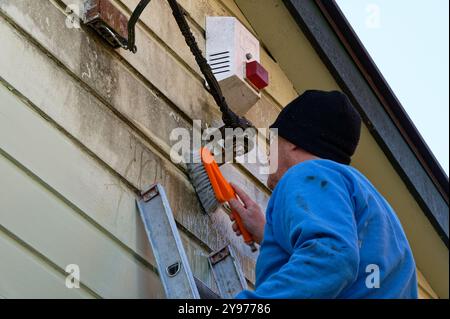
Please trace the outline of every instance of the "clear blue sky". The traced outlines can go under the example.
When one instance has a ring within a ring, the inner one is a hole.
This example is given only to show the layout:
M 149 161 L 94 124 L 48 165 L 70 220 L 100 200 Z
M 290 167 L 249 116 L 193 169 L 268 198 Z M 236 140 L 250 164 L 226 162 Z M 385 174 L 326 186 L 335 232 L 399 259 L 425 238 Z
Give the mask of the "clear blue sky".
M 363 43 L 434 154 L 448 175 L 449 171 L 449 0 L 336 0 Z

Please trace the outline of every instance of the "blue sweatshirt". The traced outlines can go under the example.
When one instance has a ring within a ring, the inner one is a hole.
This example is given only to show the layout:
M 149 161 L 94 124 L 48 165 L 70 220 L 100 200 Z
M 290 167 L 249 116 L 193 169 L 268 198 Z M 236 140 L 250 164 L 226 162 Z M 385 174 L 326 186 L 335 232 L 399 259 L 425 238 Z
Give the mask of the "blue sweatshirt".
M 266 214 L 267 224 L 256 267 L 256 280 L 255 291 L 244 291 L 236 296 L 241 299 L 316 298 L 418 298 L 415 262 L 405 234 L 395 213 L 388 203 L 365 177 L 354 168 L 326 160 L 314 160 L 301 163 L 291 168 L 278 183 L 269 202 Z

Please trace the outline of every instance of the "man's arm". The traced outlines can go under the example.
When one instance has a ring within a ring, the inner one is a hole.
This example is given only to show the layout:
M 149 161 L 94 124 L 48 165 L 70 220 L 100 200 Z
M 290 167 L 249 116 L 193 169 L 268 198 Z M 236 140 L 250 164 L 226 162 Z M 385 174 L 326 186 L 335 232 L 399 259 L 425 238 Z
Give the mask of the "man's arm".
M 352 203 L 344 182 L 339 174 L 335 172 L 322 172 L 308 171 L 308 167 L 304 169 L 295 171 L 282 180 L 272 196 L 276 196 L 272 216 L 273 235 L 278 243 L 291 254 L 289 261 L 275 273 L 264 282 L 260 284 L 254 292 L 246 291 L 239 294 L 236 298 L 335 298 L 357 278 L 359 262 L 359 252 L 357 244 L 357 232 Z

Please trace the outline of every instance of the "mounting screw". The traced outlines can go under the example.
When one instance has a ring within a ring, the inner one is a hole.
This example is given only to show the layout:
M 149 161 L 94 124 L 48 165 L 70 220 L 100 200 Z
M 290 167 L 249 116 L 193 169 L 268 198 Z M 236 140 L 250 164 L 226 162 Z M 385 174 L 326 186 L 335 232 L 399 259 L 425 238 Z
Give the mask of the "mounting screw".
M 251 53 L 247 53 L 246 56 L 247 60 L 251 60 L 253 57 Z

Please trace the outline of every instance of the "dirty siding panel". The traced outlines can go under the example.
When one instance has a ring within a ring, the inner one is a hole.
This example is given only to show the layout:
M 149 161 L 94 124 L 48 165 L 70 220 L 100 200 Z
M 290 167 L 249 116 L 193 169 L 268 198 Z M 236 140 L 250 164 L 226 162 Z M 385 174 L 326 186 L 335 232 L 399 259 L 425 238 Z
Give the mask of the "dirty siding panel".
M 189 68 L 200 77 L 200 70 L 196 62 L 194 57 L 187 46 L 184 39 L 172 14 L 171 8 L 166 0 L 152 0 L 140 17 L 139 27 L 151 37 L 155 38 L 169 49 L 172 55 L 176 57 Z M 123 8 L 124 13 L 128 15 L 135 9 L 140 0 L 112 0 L 118 7 Z M 192 32 L 197 40 L 198 43 L 203 52 L 205 48 L 204 34 L 204 30 L 198 28 L 189 20 Z M 138 50 L 142 43 L 137 43 Z
M 109 218 L 120 233 L 126 235 L 130 232 L 129 217 L 120 216 L 120 212 L 127 212 L 132 208 L 133 217 L 137 215 L 132 201 L 125 201 L 111 202 L 121 208 L 114 213 L 104 202 L 99 190 L 109 193 L 109 189 L 118 186 L 117 192 L 121 192 L 120 185 L 112 177 L 107 181 L 101 178 L 93 182 L 88 177 L 101 177 L 102 169 L 93 169 L 85 165 L 86 157 L 37 114 L 28 108 L 2 86 L 0 86 L 0 99 L 2 103 L 0 121 L 1 142 L 0 147 L 1 154 L 0 168 L 2 179 L 0 197 L 1 206 L 0 221 L 2 226 L 50 260 L 62 270 L 69 264 L 78 264 L 81 270 L 82 282 L 101 297 L 153 297 L 162 296 L 159 280 L 153 270 L 135 258 L 130 249 L 125 249 L 119 240 L 115 240 L 90 218 L 89 214 L 98 220 Z M 141 229 L 136 245 L 148 244 Z M 53 187 L 59 187 L 61 192 L 67 191 L 73 198 L 67 198 Z M 77 174 L 84 175 L 81 181 Z M 83 199 L 80 203 L 73 199 Z M 22 200 L 25 193 L 27 200 Z
M 141 17 L 142 24 L 171 49 L 173 53 L 185 62 L 199 76 L 202 76 L 193 56 L 185 42 L 174 19 L 170 8 L 165 0 L 153 0 Z M 267 54 L 263 48 L 261 48 L 261 61 L 264 66 L 269 72 L 270 80 L 270 85 L 263 92 L 276 101 L 278 107 L 284 105 L 297 95 L 292 85 L 280 68 Z M 205 19 L 207 15 L 224 16 L 234 16 L 233 12 L 228 10 L 218 2 L 212 1 L 208 1 L 202 4 L 197 1 L 197 5 L 189 5 L 188 11 L 191 22 L 191 28 L 201 50 L 205 53 Z M 113 0 L 117 3 L 126 7 L 129 15 L 140 0 Z M 183 6 L 185 4 L 183 0 L 178 2 Z M 243 17 L 240 17 L 241 22 L 245 21 Z M 248 22 L 243 24 L 248 26 Z
M 38 115 L 25 109 L 19 114 L 22 106 L 14 103 L 14 99 L 5 94 L 5 89 L 0 87 L 0 100 L 5 104 L 1 109 L 1 134 L 9 137 L 1 140 L 0 151 L 20 162 L 19 165 L 28 167 L 30 175 L 36 173 L 35 179 L 51 188 L 51 192 L 58 188 L 57 196 L 74 210 L 71 214 L 87 219 L 93 226 L 88 225 L 96 231 L 111 236 L 106 239 L 119 245 L 109 252 L 126 250 L 128 257 L 144 268 L 155 267 L 154 259 L 135 205 L 135 195 L 124 185 L 70 143 L 53 130 L 38 121 Z M 74 226 L 80 223 L 78 219 L 58 222 L 63 209 L 38 209 L 37 202 L 32 200 L 33 196 L 27 195 L 32 208 L 26 209 L 15 203 L 20 202 L 17 196 L 23 196 L 26 181 L 6 180 L 6 173 L 2 171 L 3 180 L 1 185 L 2 209 L 0 216 L 0 223 L 12 231 L 12 227 L 32 227 L 22 230 L 23 239 L 35 231 L 46 237 L 42 239 L 33 238 L 27 242 L 35 244 L 51 235 L 49 240 L 53 241 L 58 237 L 59 247 L 65 251 L 70 244 L 65 244 L 63 239 L 68 234 L 67 229 L 78 228 Z M 86 258 L 75 253 L 71 254 L 78 246 L 82 247 L 79 253 L 86 251 L 108 251 L 107 247 L 98 247 L 100 241 L 85 231 L 78 229 L 77 236 L 72 237 L 83 239 L 72 244 L 72 251 L 68 250 L 71 262 L 81 265 L 87 261 L 96 265 L 94 269 L 89 269 L 94 277 L 98 276 L 97 267 L 108 270 L 108 265 L 101 266 L 101 261 L 110 262 L 119 267 L 120 262 L 99 255 L 97 262 L 91 262 L 92 256 Z M 206 257 L 209 252 L 191 241 L 181 232 L 188 257 L 194 267 L 194 275 L 207 284 L 212 285 L 212 278 Z M 162 290 L 156 275 L 152 274 L 152 282 L 146 281 L 146 275 L 137 273 L 132 276 L 152 290 L 151 296 L 142 291 L 134 295 L 127 295 L 127 291 L 122 287 L 121 297 L 152 297 L 161 296 Z M 28 223 L 23 223 L 23 212 L 39 213 L 39 220 L 33 222 L 32 216 L 26 216 Z M 47 250 L 51 243 L 41 244 L 38 250 L 48 258 L 52 253 Z M 133 281 L 125 276 L 128 285 L 117 280 L 117 288 L 121 286 L 133 288 Z M 133 274 L 133 267 L 125 264 L 123 271 Z M 54 212 L 58 215 L 41 220 L 48 212 Z M 102 291 L 99 295 L 103 297 L 117 297 L 120 295 L 109 295 Z M 15 214 L 20 217 L 14 225 L 10 223 Z M 15 193 L 8 184 L 18 188 Z M 39 229 L 50 225 L 51 229 Z M 58 166 L 53 162 L 57 158 Z M 33 135 L 33 140 L 26 137 Z M 97 246 L 88 244 L 96 242 Z M 9 202 L 11 207 L 7 207 Z
M 196 117 L 194 113 L 185 113 L 165 98 L 144 78 L 139 79 L 134 72 L 106 47 L 95 41 L 85 32 L 61 27 L 65 22 L 65 16 L 49 3 L 39 3 L 23 1 L 12 5 L 0 4 L 5 12 L 22 28 L 29 33 L 69 69 L 77 79 L 88 86 L 87 90 L 92 90 L 111 108 L 122 115 L 140 133 L 149 138 L 149 142 L 160 150 L 168 157 L 171 141 L 169 140 L 170 132 L 175 128 L 179 127 L 191 129 L 190 121 Z M 216 106 L 208 109 L 203 120 L 219 123 L 220 121 Z M 254 122 L 259 123 L 259 119 L 255 117 Z M 244 164 L 244 170 L 249 168 Z M 174 87 L 175 92 L 179 89 Z M 262 180 L 259 176 L 255 178 Z
M 86 112 L 81 109 L 77 110 L 85 103 L 80 103 L 80 100 L 85 101 L 89 104 L 95 103 L 94 104 L 98 105 L 95 99 L 89 98 L 87 93 L 82 93 L 82 90 L 75 88 L 70 89 L 66 84 L 63 89 L 58 91 L 57 95 L 51 97 L 55 99 L 51 99 L 48 103 L 47 101 L 41 106 L 45 107 L 45 112 L 55 118 L 55 113 L 60 118 L 59 123 L 61 120 L 63 124 L 62 126 L 67 130 L 69 125 L 66 122 L 68 121 L 73 122 L 74 120 L 71 116 L 67 114 L 68 109 L 62 115 L 55 111 L 61 109 L 57 106 L 55 106 L 53 111 L 49 110 L 50 106 L 45 104 L 49 103 L 54 104 L 58 104 L 53 100 L 60 100 L 62 104 L 67 99 L 66 108 L 73 104 L 73 111 L 75 122 L 80 120 L 78 118 L 80 113 L 82 114 Z M 21 78 L 18 82 L 15 78 L 15 71 L 17 71 L 16 67 L 19 68 L 21 67 L 17 65 L 8 69 L 10 72 L 10 76 L 15 82 L 13 84 L 21 88 L 21 91 L 26 92 L 32 92 L 36 94 L 35 96 L 33 93 L 33 101 L 40 101 L 46 98 L 42 95 L 43 89 L 45 92 L 45 87 L 51 85 L 47 83 L 43 86 L 41 91 L 37 88 L 35 83 L 43 83 L 39 80 L 35 80 L 27 81 Z M 127 167 L 132 164 L 137 159 L 133 159 L 133 154 L 124 154 L 130 157 L 130 161 L 124 161 L 122 167 L 126 167 L 128 168 L 125 172 L 125 177 L 129 179 L 129 175 L 132 173 L 126 174 L 130 171 L 133 172 L 133 169 Z M 94 111 L 91 110 L 91 106 L 88 109 L 88 114 L 84 115 L 81 119 L 87 120 L 93 118 L 98 118 Z M 97 126 L 97 130 L 103 131 L 99 128 L 101 127 L 100 123 L 105 121 L 99 118 L 100 119 L 90 120 L 89 121 Z M 194 227 L 203 230 L 206 228 L 198 225 L 204 225 L 204 223 L 195 222 L 190 224 Z M 110 144 L 113 142 L 104 143 L 102 144 L 98 141 L 90 141 L 90 143 L 95 142 L 98 147 L 105 148 L 106 144 Z M 122 153 L 130 153 L 130 151 L 123 151 L 116 154 L 120 154 L 115 157 L 113 161 L 116 161 L 118 157 L 121 161 L 123 156 Z M 55 83 L 64 83 L 69 81 L 67 76 L 66 78 L 62 75 L 60 80 L 55 81 Z M 36 61 L 30 64 L 34 65 L 44 65 L 46 64 L 40 61 Z M 106 120 L 107 124 L 107 130 L 110 130 L 110 124 L 115 122 L 110 120 Z M 66 98 L 62 101 L 60 97 L 66 95 L 75 97 L 71 98 Z M 22 22 L 25 25 L 30 24 L 29 28 L 34 25 L 30 22 Z M 103 132 L 102 136 L 109 136 L 112 134 L 105 132 Z M 76 123 L 71 123 L 71 127 L 74 127 L 78 129 Z M 209 241 L 212 247 L 217 247 L 217 245 Z M 31 76 L 36 76 L 38 72 L 32 72 Z M 9 11 L 14 13 L 12 14 L 19 15 L 12 10 L 7 8 Z M 58 71 L 47 71 L 50 73 L 54 73 L 58 74 Z M 123 174 L 123 169 L 118 169 L 119 173 Z M 95 150 L 93 150 L 98 156 L 101 153 Z M 79 92 L 75 94 L 70 92 L 74 90 L 77 92 Z M 142 185 L 138 183 L 137 187 L 141 188 Z M 28 69 L 24 69 L 24 74 L 26 74 Z M 93 129 L 89 129 L 89 125 L 86 131 L 90 131 Z M 116 147 L 116 144 L 113 143 L 112 147 Z M 121 134 L 117 135 L 115 131 L 114 134 L 119 137 Z M 81 125 L 85 126 L 88 124 L 83 124 Z M 88 138 L 90 139 L 93 137 L 89 136 Z M 196 197 L 192 195 L 192 199 Z M 198 210 L 194 213 L 198 214 Z M 58 85 L 54 83 L 55 87 Z M 19 20 L 16 16 L 15 19 Z M 153 172 L 150 176 L 154 175 Z M 24 17 L 22 20 L 26 20 Z M 56 78 L 53 75 L 52 78 Z M 64 93 L 65 90 L 68 93 Z M 149 180 L 155 180 L 155 178 Z M 143 182 L 140 179 L 139 182 Z M 25 58 L 19 59 L 24 60 Z M 28 75 L 26 78 L 29 79 Z M 28 83 L 27 86 L 23 87 Z M 125 146 L 123 149 L 126 150 Z M 137 177 L 142 176 L 141 174 Z M 184 219 L 187 220 L 186 216 Z M 117 164 L 113 166 L 114 168 Z M 71 129 L 68 131 L 72 131 Z M 178 198 L 179 203 L 179 195 Z M 101 152 L 104 153 L 105 151 Z M 146 163 L 146 161 L 143 162 Z M 148 169 L 148 167 L 145 168 Z
M 155 273 L 134 259 L 132 255 L 126 253 L 115 243 L 77 214 L 72 208 L 31 178 L 24 172 L 19 170 L 10 162 L 3 158 L 0 162 L 0 170 L 4 187 L 1 192 L 2 212 L 0 219 L 2 226 L 51 260 L 61 269 L 65 269 L 68 264 L 77 264 L 80 268 L 81 282 L 88 287 L 98 295 L 107 298 L 135 298 L 140 296 L 149 298 L 161 296 L 161 289 Z M 27 200 L 23 200 L 23 194 L 27 195 Z
M 97 102 L 86 93 L 71 82 L 65 74 L 47 62 L 45 56 L 35 60 L 38 56 L 27 56 L 18 57 L 19 62 L 22 58 L 33 62 L 32 66 L 39 66 L 40 72 L 32 72 L 33 77 L 16 78 L 15 74 L 21 67 L 11 62 L 10 68 L 5 68 L 2 76 L 6 76 L 17 89 L 29 92 L 29 98 L 36 102 L 39 102 L 45 113 L 63 125 L 65 129 L 81 140 L 94 153 L 103 159 L 125 179 L 139 189 L 156 181 L 160 181 L 167 184 L 169 197 L 179 221 L 192 231 L 201 239 L 216 249 L 225 244 L 223 239 L 219 239 L 210 229 L 214 229 L 207 218 L 199 214 L 201 210 L 191 187 L 186 177 L 170 168 L 171 164 L 165 162 L 153 154 L 124 128 L 122 124 L 104 109 L 101 104 Z M 53 87 L 58 87 L 58 91 L 52 91 L 55 95 L 46 93 L 46 86 Z M 98 130 L 98 134 L 91 134 L 94 127 Z M 27 53 L 28 51 L 21 48 L 19 52 Z M 44 74 L 51 74 L 53 75 L 46 78 Z M 66 106 L 61 113 L 61 105 Z M 10 43 L 15 43 L 11 38 Z M 7 49 L 1 53 L 7 53 Z
M 165 47 L 171 57 L 169 64 L 175 67 L 179 64 L 182 74 L 172 75 L 172 71 L 168 75 L 171 79 L 185 76 L 184 72 L 188 71 L 193 78 L 192 81 L 200 81 L 200 85 L 197 92 L 189 92 L 189 94 L 197 94 L 201 96 L 205 94 L 203 87 L 202 77 L 197 67 L 193 57 L 189 49 L 186 45 L 172 16 L 170 9 L 164 0 L 152 1 L 141 17 L 142 23 L 137 26 L 137 34 L 142 34 L 142 41 L 138 42 L 139 50 L 138 55 L 145 55 L 149 54 L 149 45 L 145 40 L 145 36 L 150 41 Z M 267 89 L 263 91 L 263 97 L 252 109 L 261 111 L 270 115 L 261 117 L 260 113 L 250 112 L 246 115 L 257 127 L 267 127 L 273 122 L 274 118 L 273 114 L 278 114 L 281 107 L 292 100 L 297 95 L 291 83 L 290 83 L 277 65 L 266 56 L 262 62 L 268 62 L 264 65 L 269 71 L 271 79 L 271 83 Z M 202 111 L 212 112 L 211 116 L 199 118 L 197 113 L 191 113 L 188 109 L 181 108 L 187 115 L 194 119 L 201 119 L 219 124 L 220 120 L 217 116 L 217 107 L 207 95 L 206 97 L 210 106 L 208 109 L 202 108 Z M 133 10 L 138 1 L 136 0 L 129 0 L 121 2 L 117 1 L 118 5 L 125 7 L 128 14 Z M 193 27 L 194 34 L 198 40 L 200 48 L 204 49 L 205 45 L 204 32 L 203 26 L 200 32 L 196 32 L 197 28 Z M 202 4 L 194 10 L 199 10 L 198 14 L 203 14 L 203 20 L 197 22 L 203 25 L 207 12 L 212 12 L 209 14 L 221 14 L 216 10 L 206 11 Z M 134 56 L 125 53 L 124 57 L 140 72 L 151 82 L 153 82 L 152 78 L 147 76 L 148 75 L 128 59 Z M 174 91 L 178 91 L 177 83 L 171 83 Z M 63 0 L 68 4 L 71 0 Z M 226 15 L 232 15 L 228 10 Z M 209 6 L 209 2 L 204 5 Z M 122 54 L 121 50 L 118 54 Z
M 170 105 L 159 95 L 133 74 L 126 65 L 120 62 L 114 54 L 108 48 L 93 40 L 90 35 L 85 32 L 60 27 L 64 24 L 65 17 L 58 9 L 49 3 L 43 3 L 38 6 L 25 6 L 26 2 L 22 0 L 20 10 L 14 10 L 12 6 L 3 6 L 2 8 L 10 17 L 49 51 L 73 73 L 76 78 L 86 89 L 95 94 L 113 109 L 119 112 L 140 130 L 151 138 L 151 142 L 163 151 L 169 154 L 170 146 L 169 136 L 172 130 L 179 127 L 190 129 L 191 124 L 178 114 L 176 107 Z M 40 18 L 44 11 L 48 20 Z
M 105 115 L 106 110 L 100 111 L 103 107 L 75 84 L 60 70 L 47 61 L 47 57 L 37 54 L 29 54 L 32 47 L 19 45 L 17 51 L 26 55 L 11 61 L 30 61 L 31 74 L 23 78 L 16 76 L 30 71 L 27 65 L 21 73 L 21 64 L 10 63 L 8 68 L 4 68 L 2 75 L 20 90 L 28 93 L 28 97 L 35 102 L 39 102 L 42 109 L 49 115 L 64 125 L 64 129 L 69 131 L 90 147 L 90 151 L 102 157 L 128 181 L 139 189 L 144 183 L 148 184 L 156 180 L 167 181 L 171 202 L 178 218 L 183 224 L 191 226 L 186 228 L 194 230 L 196 234 L 213 248 L 217 249 L 226 242 L 214 235 L 214 227 L 208 226 L 209 220 L 199 214 L 200 209 L 197 203 L 192 189 L 180 190 L 180 186 L 185 188 L 190 186 L 185 177 L 175 173 L 177 177 L 172 181 L 163 167 L 170 164 L 156 164 L 162 161 L 149 152 L 146 147 L 134 139 L 112 115 Z M 88 123 L 94 123 L 98 133 L 93 135 Z M 5 57 L 16 55 L 13 51 L 8 54 L 8 50 L 4 50 Z M 12 44 L 16 41 L 12 36 L 8 41 Z M 48 93 L 48 87 L 58 88 Z M 151 182 L 142 182 L 142 176 Z M 6 29 L 2 29 L 2 34 L 7 34 Z M 179 196 L 187 196 L 184 200 Z M 33 71 L 33 67 L 40 68 Z M 186 212 L 189 208 L 192 213 Z M 65 106 L 63 111 L 61 105 Z M 152 160 L 148 157 L 156 159 Z
M 75 82 L 42 54 L 12 36 L 8 40 L 11 45 L 17 43 L 16 47 L 12 47 L 9 53 L 7 48 L 0 53 L 6 58 L 16 55 L 18 59 L 13 59 L 2 71 L 1 76 L 21 92 L 27 92 L 27 97 L 51 118 L 60 124 L 68 132 L 82 142 L 91 152 L 99 157 L 137 189 L 141 189 L 157 180 L 168 181 L 172 178 L 184 181 L 178 183 L 174 181 L 172 187 L 191 187 L 190 191 L 184 192 L 193 194 L 193 190 L 186 179 L 175 168 L 172 164 L 154 155 L 142 141 L 101 103 Z M 30 66 L 20 66 L 22 60 L 30 61 Z M 26 68 L 32 71 L 27 77 Z M 189 202 L 184 202 L 185 207 L 189 206 Z M 6 35 L 6 28 L 1 30 Z M 17 54 L 15 49 L 22 54 Z
M 116 177 L 112 176 L 106 169 L 94 161 L 86 154 L 59 135 L 57 129 L 49 130 L 45 125 L 31 124 L 31 120 L 19 121 L 27 124 L 14 125 L 14 121 L 22 116 L 11 114 L 11 120 L 4 123 L 0 130 L 3 137 L 0 144 L 2 149 L 55 190 L 69 202 L 83 215 L 99 226 L 101 230 L 107 231 L 128 248 L 131 254 L 135 254 L 146 260 L 154 266 L 155 264 L 143 227 L 136 209 L 135 200 L 135 193 L 126 185 Z M 192 254 L 187 256 L 199 265 L 198 256 L 209 252 L 194 242 L 188 240 L 185 245 Z M 200 280 L 210 282 L 210 274 L 208 269 L 197 267 L 194 272 Z M 6 115 L 6 108 L 13 103 L 14 99 L 9 100 L 7 95 L 1 99 L 5 104 L 2 108 L 2 115 Z M 13 109 L 17 112 L 20 108 Z M 33 139 L 28 138 L 33 135 Z M 208 263 L 204 260 L 204 264 Z
M 8 45 L 0 53 L 2 64 L 0 76 L 29 100 L 30 106 L 47 118 L 55 130 L 50 134 L 65 136 L 66 142 L 72 141 L 78 150 L 70 153 L 74 156 L 58 162 L 52 149 L 42 153 L 44 143 L 32 145 L 33 155 L 22 150 L 11 158 L 20 157 L 25 170 L 31 169 L 38 179 L 45 180 L 59 196 L 52 204 L 64 211 L 62 223 L 79 224 L 79 231 L 87 232 L 108 247 L 113 255 L 120 251 L 137 265 L 132 266 L 135 271 L 152 265 L 153 257 L 148 245 L 143 244 L 142 231 L 135 216 L 134 192 L 156 181 L 165 184 L 177 221 L 191 234 L 181 234 L 196 276 L 212 286 L 211 277 L 204 258 L 211 250 L 219 248 L 230 240 L 237 248 L 248 279 L 254 283 L 254 263 L 257 256 L 248 254 L 245 246 L 235 238 L 229 228 L 229 221 L 224 212 L 209 218 L 199 214 L 200 209 L 192 188 L 183 172 L 183 168 L 173 165 L 168 159 L 170 143 L 168 137 L 173 127 L 191 128 L 190 119 L 198 118 L 216 125 L 221 122 L 217 108 L 204 90 L 200 74 L 174 22 L 167 23 L 164 19 L 172 17 L 166 4 L 159 0 L 153 4 L 157 10 L 145 13 L 137 31 L 139 54 L 133 55 L 123 51 L 113 51 L 103 44 L 93 32 L 85 29 L 68 29 L 65 25 L 65 17 L 56 1 L 20 1 L 0 0 L 0 12 L 9 22 L 0 17 L 0 33 Z M 249 118 L 259 126 L 267 127 L 279 111 L 280 105 L 295 95 L 295 91 L 285 94 L 274 84 L 283 82 L 282 88 L 290 87 L 277 65 L 268 60 L 266 67 L 271 71 L 273 87 L 269 88 L 257 108 L 265 111 L 250 113 Z M 238 183 L 245 185 L 265 204 L 268 194 L 256 180 L 262 181 L 259 175 L 249 180 L 251 172 L 241 166 L 230 168 Z M 191 15 L 204 18 L 208 14 L 231 15 L 220 2 L 198 2 L 187 4 Z M 42 243 L 39 248 L 62 266 L 65 256 L 46 247 L 46 238 L 30 237 L 31 244 Z M 103 291 L 101 274 L 96 278 L 94 269 L 89 281 L 106 296 L 115 296 L 118 292 Z M 191 19 L 200 44 L 204 48 L 203 21 Z M 48 190 L 34 180 L 29 186 L 48 199 Z M 125 10 L 137 1 L 114 1 Z M 32 235 L 17 222 L 16 230 L 26 237 Z M 73 207 L 64 207 L 66 200 L 82 212 L 72 212 Z M 49 157 L 37 161 L 39 152 Z M 16 24 L 22 35 L 12 28 L 10 23 Z M 164 13 L 156 20 L 154 12 Z M 67 183 L 69 171 L 72 176 L 71 183 Z M 66 219 L 74 214 L 79 214 L 75 219 Z M 43 201 L 42 208 L 51 203 Z M 142 292 L 141 297 L 149 296 Z
M 268 55 L 262 47 L 261 50 L 262 63 L 269 72 L 270 80 L 270 85 L 263 92 L 262 99 L 245 115 L 257 128 L 267 128 L 273 123 L 281 108 L 294 99 L 298 95 L 292 84 L 277 64 Z M 176 57 L 181 58 L 187 64 L 192 65 L 192 69 L 196 70 L 196 65 L 193 57 L 180 34 L 179 30 L 175 23 L 169 8 L 163 0 L 152 1 L 148 8 L 141 17 L 142 23 L 152 31 L 158 39 L 171 48 Z M 205 45 L 204 29 L 206 16 L 211 15 L 224 16 L 231 16 L 236 15 L 244 25 L 249 26 L 242 15 L 237 14 L 238 8 L 234 5 L 232 10 L 227 8 L 232 6 L 232 1 L 226 1 L 228 7 L 219 1 L 210 1 L 202 2 L 194 1 L 195 5 L 190 1 L 182 1 L 178 2 L 184 6 L 189 14 L 190 19 L 194 20 L 201 32 L 197 33 L 197 28 L 193 27 L 194 34 L 199 44 L 200 48 L 204 51 Z M 131 11 L 139 1 L 136 0 L 122 0 L 123 4 Z
M 103 255 L 98 256 L 99 260 L 92 260 L 92 255 L 88 258 L 76 252 L 76 246 L 87 247 L 97 255 L 97 251 L 103 252 L 108 250 L 98 246 L 99 240 L 90 236 L 76 227 L 77 221 L 70 221 L 65 228 L 58 222 L 60 215 L 41 220 L 48 211 L 62 214 L 61 210 L 52 209 L 40 210 L 33 194 L 24 187 L 26 181 L 6 180 L 9 174 L 1 169 L 4 184 L 1 188 L 2 200 L 0 223 L 12 231 L 20 226 L 33 228 L 23 230 L 23 238 L 36 231 L 40 234 L 51 234 L 51 242 L 58 238 L 58 247 L 65 249 L 71 246 L 62 240 L 68 233 L 67 229 L 77 234 L 71 237 L 83 239 L 73 245 L 73 250 L 68 250 L 71 262 L 82 266 L 88 259 L 90 264 L 98 264 L 93 268 L 88 269 L 84 266 L 82 272 L 95 277 L 104 277 L 103 273 L 110 274 L 111 268 L 106 265 L 96 268 L 104 260 L 117 266 L 121 264 L 115 260 L 115 255 L 120 255 L 122 243 L 129 246 L 128 254 L 131 259 L 138 253 L 154 266 L 156 265 L 134 203 L 134 196 L 118 181 L 102 173 L 103 169 L 91 164 L 94 168 L 89 167 L 87 157 L 69 143 L 65 143 L 63 138 L 58 139 L 54 131 L 44 135 L 35 133 L 32 141 L 23 141 L 27 138 L 15 138 L 9 142 L 4 140 L 0 145 L 2 152 L 8 151 L 10 156 L 25 161 L 29 158 L 34 158 L 31 166 L 34 171 L 38 171 L 46 178 L 40 182 L 58 188 L 60 197 L 67 195 L 62 200 L 77 208 L 71 213 L 83 217 L 88 216 L 101 222 L 114 234 L 122 238 L 117 248 L 109 254 L 110 258 L 105 259 Z M 207 267 L 206 251 L 186 240 L 184 242 L 189 259 L 196 266 L 194 273 L 199 279 L 210 284 L 211 276 Z M 10 133 L 16 133 L 11 127 L 16 127 L 24 133 L 42 132 L 46 129 L 32 124 L 26 119 L 22 117 L 19 125 L 2 106 L 1 112 L 7 124 L 0 121 L 2 129 Z M 152 294 L 147 294 L 142 291 L 135 295 L 128 295 L 126 289 L 121 288 L 120 297 L 154 297 L 161 296 L 162 289 L 154 274 L 150 274 L 153 278 L 150 283 L 143 274 L 135 274 L 136 280 L 152 290 Z M 19 217 L 15 229 L 11 222 L 15 219 L 11 214 L 23 216 L 25 212 L 39 213 L 39 222 L 34 222 L 32 216 L 26 216 L 27 223 L 23 223 L 24 217 Z M 38 145 L 49 144 L 47 149 L 38 149 L 45 154 L 41 160 L 35 160 L 40 155 L 30 154 L 34 143 Z M 25 191 L 30 207 L 25 209 L 16 204 Z M 46 289 L 42 295 L 36 294 L 35 297 L 68 297 L 68 294 L 55 294 Z M 56 150 L 60 155 L 61 167 L 52 168 L 55 164 L 51 159 Z M 116 281 L 125 287 L 136 286 L 136 282 L 125 277 L 124 282 Z M 52 253 L 47 250 L 49 243 L 40 245 L 40 252 L 50 258 Z M 123 265 L 123 271 L 133 274 L 133 267 Z M 16 108 L 21 107 L 11 103 L 0 94 L 1 100 Z M 91 221 L 99 232 L 106 232 L 95 221 Z M 51 226 L 52 230 L 39 228 L 41 222 Z M 87 280 L 86 284 L 92 286 L 88 276 L 83 276 L 83 280 Z M 70 185 L 63 181 L 64 178 L 71 181 Z M 29 244 L 34 245 L 37 240 L 30 240 Z M 103 297 L 108 297 L 106 293 L 98 293 Z M 15 191 L 9 185 L 20 188 Z M 31 131 L 22 130 L 22 125 Z M 109 238 L 113 243 L 119 241 Z M 85 175 L 79 178 L 76 174 Z M 8 202 L 12 206 L 8 210 Z M 80 207 L 84 207 L 85 211 L 81 211 Z M 91 240 L 95 245 L 88 244 Z M 119 297 L 110 294 L 109 297 Z M 94 182 L 91 177 L 96 177 Z M 23 136 L 17 134 L 11 136 Z M 58 258 L 52 258 L 53 262 Z M 61 229 L 62 233 L 57 233 Z M 144 267 L 149 265 L 144 263 Z
M 208 121 L 212 119 L 205 116 L 211 115 L 211 110 L 215 110 L 217 116 L 219 113 L 217 107 L 213 108 L 214 105 L 212 97 L 204 90 L 203 83 L 199 78 L 195 78 L 190 71 L 186 69 L 182 63 L 175 57 L 168 52 L 165 46 L 156 39 L 148 35 L 139 25 L 136 29 L 136 41 L 139 45 L 138 49 L 139 53 L 135 55 L 124 50 L 115 51 L 162 93 L 183 111 L 187 114 L 191 114 L 192 118 L 200 119 Z

